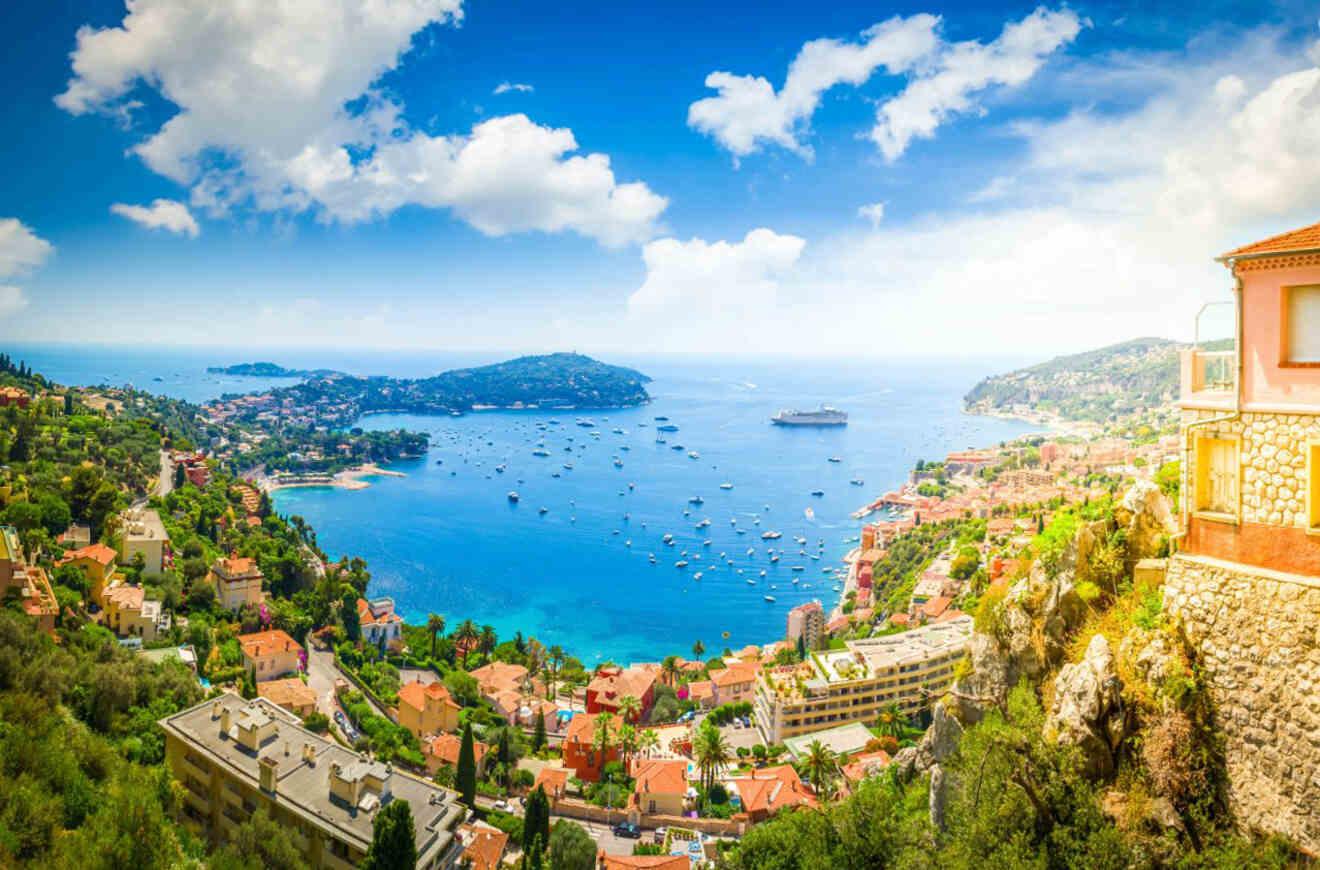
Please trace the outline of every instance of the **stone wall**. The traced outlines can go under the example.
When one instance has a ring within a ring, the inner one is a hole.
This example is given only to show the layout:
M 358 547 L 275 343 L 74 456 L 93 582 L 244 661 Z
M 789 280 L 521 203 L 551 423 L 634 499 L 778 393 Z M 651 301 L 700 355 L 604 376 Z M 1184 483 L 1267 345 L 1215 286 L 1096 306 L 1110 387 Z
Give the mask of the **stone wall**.
M 1196 466 L 1196 437 L 1219 437 L 1239 440 L 1239 462 L 1241 471 L 1239 479 L 1240 517 L 1245 522 L 1299 528 L 1307 525 L 1306 509 L 1307 461 L 1305 452 L 1307 441 L 1320 439 L 1320 416 L 1298 414 L 1242 413 L 1240 419 L 1212 424 L 1195 430 L 1187 465 L 1189 486 L 1194 486 L 1193 472 Z M 1183 425 L 1199 420 L 1224 415 L 1222 411 L 1184 410 Z
M 1199 556 L 1179 555 L 1170 559 L 1165 588 L 1165 612 L 1180 622 L 1200 657 L 1219 726 L 1224 734 L 1231 810 L 1242 827 L 1281 834 L 1311 854 L 1320 854 L 1320 578 L 1278 573 Z

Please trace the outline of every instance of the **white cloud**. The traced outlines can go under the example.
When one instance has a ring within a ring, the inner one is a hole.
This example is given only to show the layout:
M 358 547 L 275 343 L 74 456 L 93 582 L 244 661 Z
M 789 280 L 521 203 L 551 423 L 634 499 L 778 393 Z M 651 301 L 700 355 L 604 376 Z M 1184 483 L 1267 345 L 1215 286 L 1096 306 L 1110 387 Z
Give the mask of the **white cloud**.
M 10 285 L 0 285 L 0 319 L 13 315 L 27 307 L 29 301 L 21 288 Z
M 810 159 L 813 149 L 803 141 L 805 128 L 825 92 L 839 84 L 861 85 L 880 67 L 892 74 L 905 72 L 936 47 L 938 18 L 925 13 L 905 18 L 896 16 L 863 31 L 860 44 L 824 38 L 805 43 L 790 65 L 783 87 L 778 93 L 766 78 L 720 71 L 707 75 L 705 86 L 717 90 L 719 95 L 695 101 L 689 108 L 688 125 L 711 136 L 736 156 L 745 156 L 773 143 Z
M 883 221 L 885 208 L 885 202 L 878 202 L 859 207 L 857 212 L 858 216 L 867 219 L 873 226 L 877 226 Z
M 863 32 L 861 44 L 821 38 L 805 44 L 790 66 L 782 89 L 777 92 L 766 78 L 720 71 L 709 74 L 704 84 L 719 94 L 696 101 L 689 108 L 688 125 L 713 137 L 737 159 L 772 143 L 811 160 L 814 151 L 803 137 L 824 93 L 838 84 L 862 85 L 878 70 L 910 78 L 903 91 L 881 105 L 870 137 L 889 161 L 896 159 L 914 138 L 929 138 L 940 124 L 953 115 L 977 109 L 971 96 L 993 85 L 1015 86 L 1029 80 L 1052 52 L 1073 40 L 1084 24 L 1071 10 L 1053 11 L 1040 7 L 1020 21 L 1006 23 L 1000 36 L 988 45 L 973 41 L 948 43 L 937 34 L 942 19 L 929 14 L 894 17 Z
M 572 131 L 539 126 L 520 115 L 491 119 L 465 135 L 431 136 L 408 125 L 402 105 L 371 86 L 409 51 L 412 35 L 428 24 L 457 22 L 462 16 L 461 0 L 339 0 L 317 3 L 250 3 L 237 0 L 135 0 L 120 27 L 79 30 L 73 58 L 74 76 L 55 102 L 69 112 L 116 111 L 139 83 L 155 88 L 180 111 L 133 150 L 153 170 L 190 188 L 190 204 L 220 217 L 241 206 L 288 213 L 314 209 L 323 219 L 350 222 L 386 215 L 410 203 L 452 209 L 486 233 L 496 235 L 523 230 L 574 231 L 612 245 L 649 238 L 666 201 L 639 182 L 618 183 L 604 154 L 577 155 Z
M 500 95 L 513 91 L 525 93 L 531 93 L 535 91 L 533 85 L 522 83 L 511 83 L 505 80 L 494 89 L 493 94 Z
M 0 219 L 0 281 L 26 276 L 43 264 L 54 251 L 54 247 L 17 219 L 13 218 Z M 9 284 L 0 284 L 0 318 L 8 317 L 20 311 L 28 305 L 28 299 L 22 288 Z
M 654 341 L 665 334 L 689 347 L 692 342 L 710 342 L 705 346 L 728 346 L 733 338 L 752 338 L 747 332 L 763 313 L 775 311 L 780 282 L 790 271 L 805 246 L 805 239 L 760 228 L 749 231 L 741 242 L 718 241 L 711 243 L 697 237 L 684 242 L 673 238 L 658 239 L 643 246 L 643 258 L 647 272 L 643 285 L 628 298 L 628 312 L 633 321 L 645 324 L 645 334 L 638 336 L 639 341 Z
M 110 211 L 151 229 L 161 229 L 195 238 L 200 235 L 200 227 L 184 203 L 168 199 L 158 198 L 153 201 L 150 206 L 145 206 L 117 203 L 110 205 Z
M 653 349 L 697 350 L 731 346 L 717 337 L 735 336 L 738 350 L 836 353 L 1015 352 L 1027 347 L 1040 354 L 1081 350 L 1146 334 L 1191 339 L 1194 316 L 1203 302 L 1229 299 L 1229 276 L 1212 258 L 1229 248 L 1320 220 L 1320 68 L 1310 65 L 1304 49 L 1269 32 L 1235 34 L 1229 51 L 1199 43 L 1184 56 L 1106 55 L 1070 71 L 1072 79 L 1091 82 L 1104 75 L 1128 81 L 1128 92 L 1149 94 L 1133 108 L 1087 105 L 1059 119 L 1015 126 L 1027 149 L 1019 160 L 996 163 L 997 175 L 968 200 L 957 196 L 914 220 L 840 232 L 800 247 L 800 256 L 780 261 L 762 303 L 725 306 L 702 304 L 703 292 L 718 296 L 728 280 L 670 280 L 670 261 L 648 262 L 647 284 L 658 283 L 657 297 L 682 301 L 646 310 L 646 329 L 629 335 Z M 674 259 L 688 251 L 675 241 Z
M 1069 9 L 1054 11 L 1039 7 L 1020 21 L 1007 23 L 998 38 L 989 44 L 969 41 L 942 46 L 931 64 L 911 80 L 900 94 L 882 103 L 870 136 L 887 161 L 895 161 L 915 138 L 931 138 L 940 124 L 957 114 L 980 110 L 973 100 L 973 95 L 994 85 L 1015 86 L 1023 84 L 1037 72 L 1051 53 L 1074 40 L 1085 23 Z

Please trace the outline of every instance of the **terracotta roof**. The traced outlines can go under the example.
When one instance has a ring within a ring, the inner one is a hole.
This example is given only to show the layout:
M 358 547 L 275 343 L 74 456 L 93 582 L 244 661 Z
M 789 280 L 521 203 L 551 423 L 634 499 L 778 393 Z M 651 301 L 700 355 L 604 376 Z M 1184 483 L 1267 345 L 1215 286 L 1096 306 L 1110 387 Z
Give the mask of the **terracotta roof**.
M 508 834 L 487 824 L 464 824 L 459 829 L 466 846 L 463 854 L 471 863 L 472 870 L 496 870 L 499 866 L 509 839 Z
M 66 552 L 57 564 L 63 565 L 80 558 L 86 558 L 107 566 L 115 562 L 118 554 L 115 550 L 101 543 L 97 543 L 75 550 Z
M 713 696 L 713 685 L 711 681 L 694 681 L 687 684 L 688 697 L 695 702 Z
M 817 803 L 814 795 L 802 782 L 796 771 L 789 764 L 754 771 L 749 776 L 730 779 L 730 783 L 736 784 L 744 811 L 750 813 L 761 812 L 772 813 L 785 806 L 813 806 Z
M 570 771 L 562 768 L 543 767 L 537 774 L 532 787 L 532 792 L 539 786 L 543 788 L 547 795 L 552 797 L 557 793 L 563 795 L 566 789 Z
M 638 794 L 658 793 L 663 794 L 685 794 L 687 789 L 687 760 L 643 759 L 634 762 L 632 774 L 635 781 L 634 791 Z
M 301 652 L 303 648 L 285 632 L 279 629 L 242 635 L 237 638 L 246 656 L 256 659 L 282 652 L 290 651 Z
M 257 685 L 259 695 L 286 709 L 315 705 L 317 692 L 297 678 L 269 680 Z
M 726 687 L 754 681 L 761 666 L 759 662 L 739 662 L 721 670 L 710 672 L 711 681 L 717 686 Z
M 845 765 L 840 769 L 843 776 L 850 781 L 856 782 L 890 764 L 891 758 L 883 749 L 872 752 L 859 754 L 853 758 L 851 762 Z
M 444 705 L 459 709 L 460 705 L 455 702 L 446 687 L 442 683 L 436 682 L 424 684 L 416 679 L 399 688 L 397 695 L 400 703 L 407 705 L 419 711 L 425 708 L 427 698 L 438 700 Z
M 1238 248 L 1221 255 L 1220 260 L 1249 255 L 1260 255 L 1291 252 L 1311 248 L 1320 248 L 1320 222 L 1309 226 L 1276 235 Z
M 601 855 L 598 866 L 603 870 L 690 870 L 690 861 L 686 855 L 668 856 Z
M 381 624 L 402 623 L 402 617 L 395 613 L 392 607 L 384 611 L 378 616 L 374 615 L 369 602 L 363 598 L 358 598 L 356 605 L 360 624 Z
M 103 598 L 107 605 L 114 601 L 121 610 L 141 610 L 144 600 L 144 589 L 140 586 L 122 584 L 105 589 Z
M 931 618 L 937 618 L 946 611 L 952 602 L 953 598 L 946 596 L 940 596 L 928 600 L 919 608 L 922 613 Z
M 623 697 L 630 695 L 641 702 L 647 692 L 651 690 L 656 680 L 656 673 L 649 671 L 629 668 L 616 673 L 601 673 L 592 679 L 587 688 L 589 692 L 594 692 L 605 697 L 597 699 L 601 702 L 613 704 Z
M 503 691 L 517 691 L 529 672 L 524 666 L 497 661 L 493 661 L 470 672 L 471 676 L 476 679 L 483 695 L 493 695 Z
M 457 766 L 462 741 L 461 736 L 452 734 L 441 734 L 431 739 L 425 746 L 427 754 L 437 758 L 443 762 Z M 489 748 L 487 744 L 474 739 L 474 761 L 479 764 Z
M 241 558 L 235 557 L 217 559 L 215 567 L 220 569 L 221 573 L 230 578 L 235 578 L 253 576 L 263 576 L 255 561 L 250 558 Z
M 565 735 L 565 742 L 576 742 L 584 744 L 590 744 L 594 734 L 595 721 L 597 718 L 597 714 L 577 712 L 572 717 Z M 611 716 L 614 726 L 617 727 L 617 717 Z

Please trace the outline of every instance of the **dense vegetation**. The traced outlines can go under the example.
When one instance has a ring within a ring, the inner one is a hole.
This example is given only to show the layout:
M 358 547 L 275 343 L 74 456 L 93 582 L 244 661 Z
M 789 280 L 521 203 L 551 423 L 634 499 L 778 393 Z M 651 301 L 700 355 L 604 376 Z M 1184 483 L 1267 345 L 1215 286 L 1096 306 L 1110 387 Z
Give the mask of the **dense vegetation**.
M 277 398 L 291 398 L 298 407 L 314 409 L 321 422 L 346 425 L 362 414 L 377 411 L 405 411 L 421 413 L 445 413 L 469 411 L 475 406 L 537 405 L 543 407 L 604 408 L 632 406 L 650 401 L 644 385 L 651 379 L 633 369 L 605 364 L 580 354 L 560 353 L 541 356 L 527 356 L 496 364 L 445 372 L 432 377 L 419 379 L 343 376 L 320 379 L 272 391 Z

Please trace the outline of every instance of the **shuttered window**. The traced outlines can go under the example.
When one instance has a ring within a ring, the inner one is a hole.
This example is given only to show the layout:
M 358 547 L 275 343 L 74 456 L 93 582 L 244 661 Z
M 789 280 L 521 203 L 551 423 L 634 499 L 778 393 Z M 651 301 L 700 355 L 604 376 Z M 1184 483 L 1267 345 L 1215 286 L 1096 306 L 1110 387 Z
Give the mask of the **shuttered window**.
M 1237 512 L 1238 496 L 1238 475 L 1237 444 L 1235 440 L 1216 438 L 1199 438 L 1197 444 L 1196 508 L 1200 511 L 1234 516 Z
M 1320 531 L 1320 442 L 1312 442 L 1307 447 L 1308 497 L 1307 501 L 1308 529 Z
M 1320 363 L 1320 285 L 1285 287 L 1285 306 L 1286 330 L 1285 361 L 1291 363 Z

